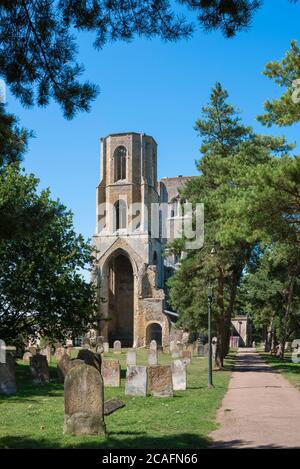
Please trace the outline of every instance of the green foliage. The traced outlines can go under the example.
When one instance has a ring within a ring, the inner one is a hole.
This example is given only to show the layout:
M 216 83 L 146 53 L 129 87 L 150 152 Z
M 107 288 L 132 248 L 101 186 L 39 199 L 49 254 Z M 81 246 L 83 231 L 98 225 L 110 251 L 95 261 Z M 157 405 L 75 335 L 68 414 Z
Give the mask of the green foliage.
M 89 283 L 85 282 L 80 271 L 88 266 L 93 260 L 91 247 L 82 237 L 75 234 L 72 222 L 72 214 L 60 203 L 50 199 L 49 191 L 37 192 L 38 180 L 32 176 L 21 175 L 17 166 L 11 165 L 0 175 L 0 206 L 6 215 L 12 214 L 13 223 L 4 223 L 2 231 L 20 221 L 17 227 L 18 236 L 8 236 L 0 241 L 0 337 L 8 343 L 14 343 L 18 336 L 34 336 L 38 334 L 49 337 L 52 341 L 65 339 L 66 336 L 81 334 L 93 320 L 96 304 L 94 288 Z
M 266 113 L 258 117 L 258 120 L 265 125 L 270 127 L 273 123 L 282 126 L 292 125 L 300 120 L 299 89 L 299 84 L 293 82 L 300 79 L 300 50 L 296 41 L 292 41 L 290 50 L 286 54 L 284 58 L 279 62 L 272 61 L 267 64 L 265 68 L 264 74 L 271 79 L 282 88 L 287 88 L 280 98 L 266 101 L 265 106 Z
M 0 103 L 0 172 L 9 164 L 18 162 L 22 160 L 22 157 L 27 148 L 28 139 L 32 134 L 26 130 L 17 126 L 17 118 L 13 115 L 7 113 L 4 104 Z

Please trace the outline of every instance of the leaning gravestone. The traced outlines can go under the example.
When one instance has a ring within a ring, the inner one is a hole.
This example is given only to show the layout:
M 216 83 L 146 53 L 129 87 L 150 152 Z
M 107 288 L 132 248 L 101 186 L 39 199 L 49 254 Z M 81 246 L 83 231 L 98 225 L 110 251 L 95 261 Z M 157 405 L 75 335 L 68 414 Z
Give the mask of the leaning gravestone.
M 28 351 L 26 351 L 23 355 L 23 361 L 24 363 L 29 364 L 30 360 L 30 357 L 32 357 L 32 354 Z
M 103 347 L 104 353 L 108 353 L 109 351 L 109 344 L 108 342 L 104 342 L 103 345 Z
M 122 408 L 126 406 L 126 405 L 124 402 L 117 398 L 113 398 L 109 400 L 104 402 L 104 414 L 105 416 L 109 415 Z
M 77 359 L 82 360 L 88 365 L 95 367 L 100 373 L 101 371 L 101 356 L 92 352 L 92 351 L 87 349 L 83 349 L 81 350 L 80 350 L 77 356 Z
M 8 353 L 6 355 L 5 363 L 0 362 L 0 394 L 9 396 L 17 392 L 16 386 L 15 367 L 15 360 L 13 356 Z
M 30 368 L 33 379 L 34 384 L 45 384 L 49 382 L 49 373 L 48 364 L 46 356 L 39 354 L 35 354 L 37 355 L 33 355 L 30 359 Z
M 111 387 L 119 387 L 120 385 L 120 364 L 118 360 L 112 359 L 104 359 L 102 363 L 101 372 L 103 378 L 104 384 L 104 386 Z
M 113 345 L 114 353 L 117 354 L 121 353 L 121 342 L 118 340 L 116 340 Z
M 157 351 L 157 342 L 155 340 L 151 340 L 149 348 L 150 350 L 154 350 Z
M 146 397 L 147 393 L 147 366 L 138 366 L 132 365 L 127 367 L 126 377 L 125 390 L 125 395 L 132 396 L 139 396 Z
M 186 390 L 187 382 L 187 376 L 186 367 L 185 363 L 181 360 L 176 360 L 171 364 L 172 374 L 172 379 L 173 387 L 174 391 L 181 390 Z
M 65 413 L 64 428 L 64 433 L 74 435 L 100 435 L 105 434 L 104 411 L 104 399 L 103 380 L 100 373 L 94 367 L 84 364 L 72 368 L 68 373 L 65 379 L 64 390 Z
M 41 350 L 40 354 L 46 356 L 48 363 L 48 365 L 51 361 L 51 350 L 50 346 L 46 346 L 45 348 Z
M 57 369 L 58 377 L 61 382 L 64 382 L 65 378 L 65 377 L 70 370 L 71 369 L 75 366 L 79 365 L 84 364 L 84 360 L 74 359 L 71 360 L 68 354 L 65 354 L 59 361 L 57 365 Z
M 148 388 L 151 394 L 155 397 L 173 397 L 172 373 L 170 365 L 160 365 L 156 366 L 148 366 Z
M 136 365 L 136 351 L 131 349 L 130 348 L 127 352 L 126 357 L 126 365 L 128 366 L 132 365 Z
M 157 351 L 155 350 L 149 349 L 148 354 L 148 364 L 152 366 L 158 364 Z

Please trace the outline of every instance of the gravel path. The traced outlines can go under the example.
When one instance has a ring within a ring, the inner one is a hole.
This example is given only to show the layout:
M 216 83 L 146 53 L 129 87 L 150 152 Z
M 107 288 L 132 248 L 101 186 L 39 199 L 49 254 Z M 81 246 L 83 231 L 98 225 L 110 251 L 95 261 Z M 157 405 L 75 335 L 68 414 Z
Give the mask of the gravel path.
M 218 422 L 221 427 L 210 435 L 213 440 L 212 448 L 300 448 L 300 392 L 295 388 L 281 375 L 268 366 L 253 349 L 240 349 L 237 355 L 228 391 L 218 412 Z

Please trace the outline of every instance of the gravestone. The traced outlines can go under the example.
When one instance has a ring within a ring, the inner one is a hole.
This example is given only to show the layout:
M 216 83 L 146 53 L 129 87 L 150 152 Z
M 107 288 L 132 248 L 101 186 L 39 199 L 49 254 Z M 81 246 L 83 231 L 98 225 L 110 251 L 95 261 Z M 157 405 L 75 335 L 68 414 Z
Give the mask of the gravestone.
M 139 396 L 146 397 L 147 393 L 147 366 L 141 366 L 131 365 L 127 367 L 126 377 L 125 390 L 125 395 L 132 396 Z
M 217 348 L 217 337 L 213 337 L 212 340 L 212 355 L 213 359 L 215 359 Z
M 46 356 L 48 363 L 48 365 L 51 361 L 51 350 L 50 346 L 46 346 L 45 348 L 41 350 L 40 354 Z
M 171 354 L 172 358 L 178 358 L 179 356 L 179 348 L 177 344 L 175 342 L 172 347 L 172 349 Z
M 187 344 L 188 343 L 190 334 L 188 332 L 184 332 L 182 335 L 182 342 L 183 344 Z
M 113 345 L 114 353 L 117 354 L 121 353 L 121 342 L 118 340 L 116 340 Z
M 37 347 L 33 346 L 29 346 L 31 347 L 28 347 L 28 351 L 33 355 L 35 355 L 37 352 Z
M 16 382 L 16 378 L 15 361 L 14 357 L 10 354 L 6 353 L 5 363 L 1 362 L 0 365 L 0 394 L 8 396 L 17 393 Z
M 109 353 L 109 344 L 108 342 L 104 342 L 103 345 L 104 354 L 105 353 Z
M 256 344 L 254 340 L 252 343 L 252 348 L 256 349 L 254 348 L 256 348 Z
M 117 398 L 113 398 L 109 400 L 104 402 L 104 415 L 106 416 L 111 414 L 117 410 L 118 410 L 126 406 L 126 405 L 124 402 Z
M 30 357 L 32 357 L 32 354 L 28 351 L 26 351 L 23 355 L 23 362 L 27 364 L 31 363 L 30 362 Z
M 57 365 L 57 369 L 58 377 L 61 382 L 64 382 L 65 378 L 65 377 L 72 367 L 80 365 L 85 363 L 84 362 L 83 360 L 75 359 L 71 360 L 68 354 L 65 354 L 59 361 Z
M 104 359 L 102 362 L 101 373 L 103 378 L 104 386 L 111 387 L 119 387 L 120 385 L 120 364 L 118 360 L 112 359 Z
M 54 354 L 56 358 L 58 361 L 62 358 L 65 353 L 65 348 L 61 346 L 57 346 L 59 347 L 56 347 L 55 352 Z
M 181 357 L 183 361 L 187 364 L 190 364 L 192 359 L 192 354 L 190 350 L 183 350 L 181 353 Z
M 181 360 L 176 360 L 171 364 L 172 374 L 173 391 L 182 390 L 186 390 L 187 382 L 187 376 L 186 367 L 185 363 Z
M 86 348 L 86 350 L 91 348 L 91 342 L 89 338 L 84 338 L 82 345 L 85 350 Z
M 157 351 L 155 350 L 149 349 L 148 354 L 148 364 L 152 366 L 158 364 Z
M 96 345 L 101 345 L 103 346 L 105 339 L 103 336 L 97 336 L 96 339 Z
M 148 388 L 151 394 L 155 397 L 173 397 L 172 372 L 170 365 L 158 365 L 156 366 L 148 366 Z
M 64 390 L 65 416 L 64 425 L 64 433 L 74 435 L 101 435 L 105 434 L 104 414 L 104 399 L 103 380 L 100 373 L 94 367 L 84 364 L 71 368 L 65 379 Z
M 136 365 L 136 351 L 132 349 L 130 349 L 127 351 L 126 358 L 126 364 L 127 366 L 132 365 Z
M 154 350 L 157 351 L 157 342 L 155 340 L 151 340 L 149 348 L 150 350 Z
M 100 356 L 104 353 L 104 349 L 103 344 L 98 344 L 96 347 L 96 354 L 100 355 Z
M 92 352 L 92 351 L 87 349 L 83 349 L 81 350 L 80 350 L 77 356 L 77 359 L 82 360 L 88 365 L 95 367 L 100 373 L 101 371 L 101 356 Z
M 39 354 L 35 354 L 37 355 L 33 355 L 30 359 L 30 370 L 33 378 L 33 382 L 36 384 L 41 384 L 41 385 L 45 384 L 49 382 L 49 373 L 48 364 L 46 356 Z

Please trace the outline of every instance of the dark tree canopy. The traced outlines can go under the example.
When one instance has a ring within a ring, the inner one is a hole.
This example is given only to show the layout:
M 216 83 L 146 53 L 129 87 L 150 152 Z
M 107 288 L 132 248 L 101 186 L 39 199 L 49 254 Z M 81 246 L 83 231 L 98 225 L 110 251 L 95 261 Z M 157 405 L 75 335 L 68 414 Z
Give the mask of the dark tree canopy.
M 4 0 L 0 0 L 0 77 L 4 78 L 12 93 L 26 106 L 38 105 L 46 106 L 52 98 L 60 104 L 66 117 L 71 118 L 80 110 L 88 111 L 92 100 L 96 97 L 98 87 L 88 82 L 81 82 L 80 78 L 84 67 L 76 62 L 77 43 L 74 33 L 84 31 L 95 32 L 95 47 L 101 49 L 107 42 L 121 40 L 128 41 L 137 36 L 151 38 L 158 36 L 167 42 L 190 37 L 194 29 L 193 24 L 186 20 L 182 6 L 196 14 L 203 29 L 208 31 L 218 29 L 227 37 L 232 37 L 239 31 L 248 27 L 255 12 L 262 4 L 262 0 L 177 0 L 177 4 L 168 0 Z

